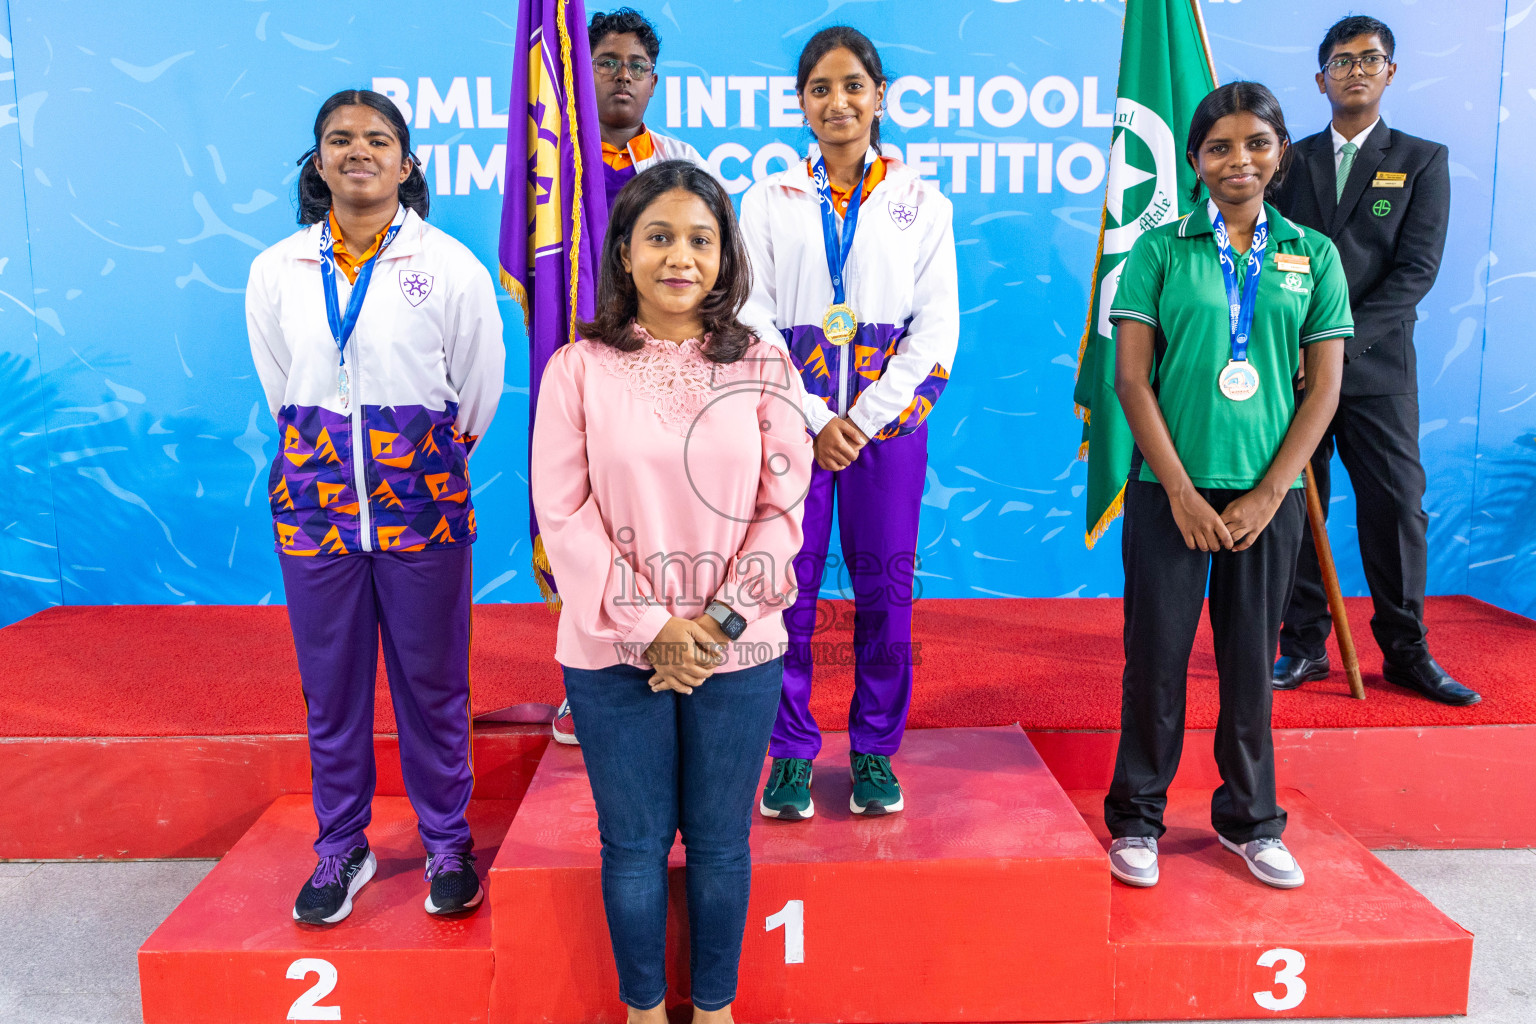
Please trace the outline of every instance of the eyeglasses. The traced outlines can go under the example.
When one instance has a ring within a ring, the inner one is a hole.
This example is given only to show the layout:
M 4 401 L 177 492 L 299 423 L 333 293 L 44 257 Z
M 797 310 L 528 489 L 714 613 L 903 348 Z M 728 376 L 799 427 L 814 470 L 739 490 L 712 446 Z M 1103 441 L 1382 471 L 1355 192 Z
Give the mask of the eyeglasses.
M 1354 68 L 1358 66 L 1369 76 L 1377 76 L 1390 62 L 1390 58 L 1379 54 L 1356 58 L 1339 58 L 1325 63 L 1323 67 L 1331 79 L 1342 80 L 1351 76 Z
M 600 75 L 610 78 L 617 77 L 621 68 L 627 68 L 632 78 L 641 79 L 653 73 L 653 66 L 650 62 L 643 60 L 624 62 L 611 57 L 592 60 L 593 67 Z

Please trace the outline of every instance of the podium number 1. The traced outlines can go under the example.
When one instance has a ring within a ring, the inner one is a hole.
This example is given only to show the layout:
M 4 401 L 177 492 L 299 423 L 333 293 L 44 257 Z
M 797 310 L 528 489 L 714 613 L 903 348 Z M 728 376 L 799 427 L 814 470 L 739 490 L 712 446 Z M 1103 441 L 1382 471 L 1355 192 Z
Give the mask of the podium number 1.
M 780 911 L 768 917 L 765 923 L 765 931 L 771 931 L 780 927 L 784 928 L 785 964 L 804 964 L 804 902 L 800 900 L 789 900 Z
M 1252 994 L 1258 1005 L 1267 1010 L 1279 1012 L 1292 1009 L 1303 1003 L 1307 990 L 1307 984 L 1300 976 L 1306 965 L 1305 957 L 1298 951 L 1277 947 L 1266 952 L 1257 960 L 1257 965 L 1264 968 L 1273 968 L 1280 965 L 1275 975 L 1275 984 L 1284 988 L 1284 995 L 1278 996 L 1272 991 L 1262 991 Z
M 311 974 L 317 974 L 317 981 L 294 1002 L 288 1011 L 287 1021 L 340 1021 L 341 1013 L 339 1006 L 317 1006 L 318 1001 L 329 995 L 337 985 L 338 975 L 336 967 L 327 960 L 315 958 L 301 958 L 293 962 L 287 969 L 286 978 L 293 980 L 301 980 Z

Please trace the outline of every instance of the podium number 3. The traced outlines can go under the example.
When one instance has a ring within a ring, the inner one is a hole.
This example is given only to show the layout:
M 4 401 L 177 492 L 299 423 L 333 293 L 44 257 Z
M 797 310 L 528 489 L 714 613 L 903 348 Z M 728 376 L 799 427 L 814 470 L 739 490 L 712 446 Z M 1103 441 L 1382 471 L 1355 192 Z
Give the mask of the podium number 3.
M 804 903 L 800 900 L 792 900 L 787 902 L 781 910 L 765 919 L 765 931 L 771 931 L 780 927 L 784 928 L 785 964 L 800 964 L 804 962 Z
M 286 978 L 299 981 L 311 974 L 318 975 L 316 982 L 296 1000 L 288 1010 L 287 1021 L 340 1021 L 341 1013 L 339 1006 L 317 1006 L 317 1002 L 330 994 L 337 984 L 338 972 L 334 965 L 324 959 L 312 958 L 301 958 L 293 962 L 287 969 Z
M 1266 952 L 1257 960 L 1257 965 L 1264 968 L 1273 968 L 1279 965 L 1275 975 L 1275 984 L 1283 988 L 1285 994 L 1278 996 L 1272 991 L 1261 991 L 1253 994 L 1258 1005 L 1264 1009 L 1278 1012 L 1292 1009 L 1303 1003 L 1307 990 L 1307 984 L 1300 976 L 1306 965 L 1305 957 L 1298 951 L 1277 947 Z

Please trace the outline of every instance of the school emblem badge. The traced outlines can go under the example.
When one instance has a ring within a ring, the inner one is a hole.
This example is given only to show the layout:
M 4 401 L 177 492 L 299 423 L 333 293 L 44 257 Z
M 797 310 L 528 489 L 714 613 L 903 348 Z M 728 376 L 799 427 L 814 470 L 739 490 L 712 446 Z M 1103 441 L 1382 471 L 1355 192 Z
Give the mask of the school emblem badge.
M 432 289 L 434 280 L 433 275 L 413 270 L 402 270 L 399 276 L 401 289 L 404 296 L 413 307 L 417 307 L 429 296 Z
M 1303 294 L 1307 293 L 1301 274 L 1293 272 L 1286 274 L 1281 285 L 1287 290 Z
M 891 201 L 888 205 L 891 218 L 896 225 L 904 231 L 915 222 L 917 215 L 917 209 L 909 204 Z

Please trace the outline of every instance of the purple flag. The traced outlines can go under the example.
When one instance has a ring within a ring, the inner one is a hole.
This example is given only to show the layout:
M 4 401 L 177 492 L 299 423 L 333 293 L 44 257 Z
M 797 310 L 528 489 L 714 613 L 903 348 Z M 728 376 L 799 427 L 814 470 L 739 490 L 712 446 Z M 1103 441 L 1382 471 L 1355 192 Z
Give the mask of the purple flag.
M 500 281 L 523 307 L 530 348 L 530 444 L 542 373 L 549 358 L 559 346 L 575 340 L 574 321 L 593 317 L 599 258 L 607 221 L 600 132 L 583 0 L 519 0 L 515 56 L 508 116 L 505 189 L 499 244 Z M 535 578 L 547 603 L 557 611 L 560 601 L 530 501 L 529 513 Z

